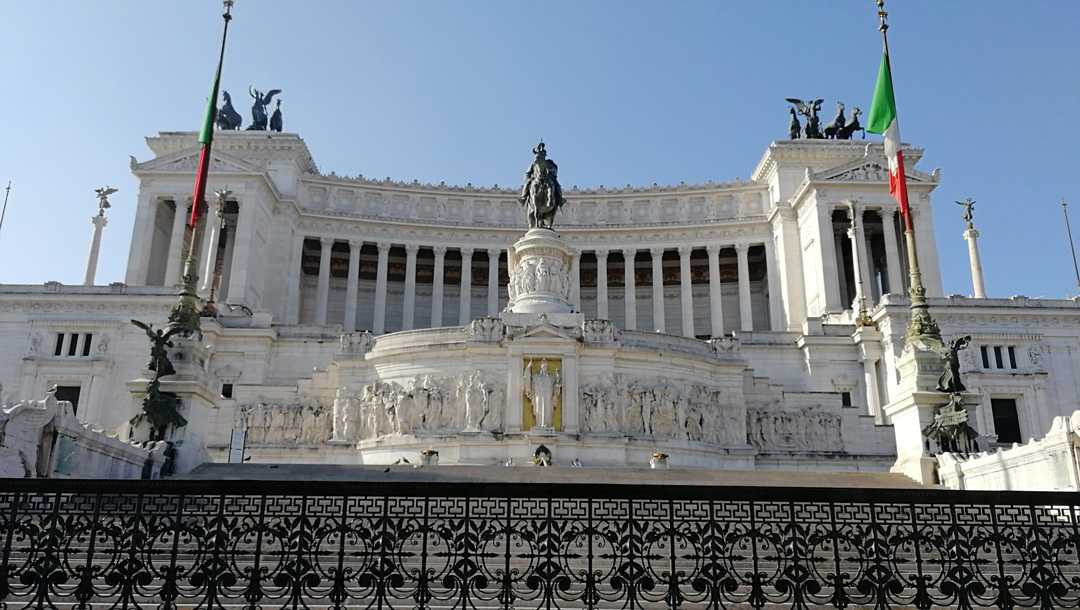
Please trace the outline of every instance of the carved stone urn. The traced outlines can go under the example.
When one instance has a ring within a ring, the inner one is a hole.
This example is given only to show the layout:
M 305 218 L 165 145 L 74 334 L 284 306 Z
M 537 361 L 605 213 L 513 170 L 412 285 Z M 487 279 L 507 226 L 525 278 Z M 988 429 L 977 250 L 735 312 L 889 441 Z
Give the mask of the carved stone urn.
M 573 251 L 554 230 L 543 228 L 533 228 L 516 242 L 509 260 L 510 275 L 508 311 L 515 313 L 538 314 L 556 314 L 573 312 L 570 300 L 570 273 L 573 256 Z

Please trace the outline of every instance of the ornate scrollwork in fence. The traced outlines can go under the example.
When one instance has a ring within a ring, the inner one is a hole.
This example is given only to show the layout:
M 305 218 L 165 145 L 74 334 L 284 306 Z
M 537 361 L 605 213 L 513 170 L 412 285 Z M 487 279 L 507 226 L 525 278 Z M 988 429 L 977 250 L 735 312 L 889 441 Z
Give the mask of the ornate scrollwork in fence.
M 712 489 L 659 487 L 387 484 L 371 487 L 307 483 L 276 484 L 266 493 L 235 493 L 235 482 L 157 483 L 12 483 L 0 498 L 0 603 L 5 608 L 387 608 L 655 608 L 806 607 L 862 608 L 1075 607 L 1080 599 L 1077 507 L 1063 494 L 963 495 L 926 492 Z

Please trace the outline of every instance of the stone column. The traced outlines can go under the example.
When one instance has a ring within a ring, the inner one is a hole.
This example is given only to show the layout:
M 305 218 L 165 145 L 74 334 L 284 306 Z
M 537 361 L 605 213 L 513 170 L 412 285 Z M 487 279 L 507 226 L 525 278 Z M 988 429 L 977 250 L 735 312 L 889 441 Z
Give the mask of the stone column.
M 349 240 L 349 257 L 344 322 L 344 328 L 346 332 L 352 332 L 356 330 L 356 325 L 358 302 L 358 284 L 359 262 L 360 254 L 363 242 L 359 240 Z
M 472 260 L 473 248 L 461 248 L 461 276 L 459 306 L 459 324 L 463 326 L 467 325 L 472 320 L 471 309 Z
M 963 234 L 965 240 L 967 241 L 971 274 L 973 286 L 973 293 L 975 298 L 986 298 L 985 288 L 981 263 L 977 242 L 979 235 L 978 231 L 974 227 L 969 225 Z
M 317 325 L 325 325 L 327 321 L 331 256 L 332 247 L 334 242 L 333 238 L 327 237 L 321 238 L 320 262 L 318 281 L 316 303 L 315 320 Z
M 185 227 L 188 214 L 187 209 L 179 199 L 175 201 L 175 211 L 169 245 L 168 256 L 164 284 L 168 286 L 180 285 L 183 263 L 183 244 L 185 236 Z
M 692 251 L 691 247 L 684 246 L 679 248 L 680 262 L 680 277 L 681 297 L 682 319 L 682 334 L 687 337 L 695 337 L 693 313 L 693 302 L 691 276 L 690 258 Z
M 217 255 L 224 212 L 224 208 L 216 197 L 208 201 L 208 208 L 205 225 L 206 229 L 206 240 L 202 258 L 204 264 L 199 291 L 201 297 L 206 298 L 211 291 L 214 281 L 215 270 L 217 266 Z
M 821 246 L 820 246 L 822 261 L 822 285 L 819 289 L 825 291 L 821 296 L 824 302 L 824 307 L 822 311 L 838 311 L 846 309 L 840 294 L 839 273 L 839 268 L 836 255 L 836 246 L 832 221 L 832 206 L 819 204 L 817 209 L 818 213 L 818 227 Z
M 154 196 L 140 190 L 129 256 L 125 281 L 130 286 L 147 284 L 151 256 L 153 251 L 153 239 L 155 235 L 156 218 L 161 202 Z
M 874 305 L 872 277 L 865 233 L 864 216 L 864 209 L 862 205 L 856 205 L 852 207 L 854 220 L 855 234 L 854 242 L 858 255 L 855 270 L 859 275 L 856 281 L 857 285 L 861 279 L 862 287 L 861 292 L 869 308 Z
M 707 245 L 706 249 L 709 259 L 709 273 L 711 336 L 720 338 L 723 334 L 722 285 L 719 264 L 720 245 Z
M 107 220 L 103 213 L 92 217 L 93 230 L 88 257 L 86 270 L 84 278 L 84 285 L 88 286 L 92 286 L 95 280 L 99 257 L 102 232 L 107 223 Z
M 299 324 L 300 317 L 303 268 L 303 251 L 305 240 L 305 235 L 298 235 L 293 250 L 293 259 L 289 270 L 288 283 L 288 304 L 287 319 L 289 324 Z M 225 301 L 225 295 L 218 294 L 219 301 Z M 220 287 L 220 291 L 225 287 Z
M 624 260 L 624 286 L 625 318 L 624 327 L 628 330 L 635 330 L 637 326 L 636 311 L 636 288 L 635 267 L 636 249 L 624 249 L 622 252 Z
M 571 264 L 571 278 L 570 299 L 575 311 L 581 312 L 580 279 L 580 267 L 581 251 L 575 251 Z
M 488 270 L 487 301 L 488 316 L 493 317 L 497 317 L 499 312 L 498 301 L 498 297 L 499 261 L 501 249 L 488 249 L 488 256 L 489 266 Z
M 403 302 L 402 330 L 410 330 L 414 328 L 415 305 L 417 254 L 420 246 L 412 244 L 405 244 L 406 255 L 405 290 Z
M 770 324 L 770 330 L 777 331 L 784 330 L 783 309 L 779 268 L 776 255 L 776 247 L 771 237 L 764 242 L 766 257 L 766 274 L 768 289 Z
M 906 291 L 904 285 L 898 246 L 896 230 L 894 222 L 896 211 L 890 209 L 881 211 L 883 232 L 883 236 L 885 243 L 886 258 L 889 293 L 896 295 L 905 295 Z
M 381 334 L 385 332 L 385 322 L 387 291 L 387 281 L 389 253 L 391 244 L 384 242 L 377 243 L 378 253 L 378 260 L 373 323 L 373 332 L 376 334 Z
M 608 307 L 607 264 L 608 250 L 597 250 L 595 252 L 597 263 L 597 319 L 608 319 L 609 315 Z
M 665 332 L 666 327 L 665 318 L 664 288 L 663 281 L 663 267 L 662 260 L 664 252 L 664 248 L 652 248 L 650 251 L 652 267 L 652 301 L 654 329 L 658 332 Z
M 443 325 L 444 276 L 446 246 L 433 246 L 434 261 L 431 320 L 431 327 L 435 328 Z
M 248 296 L 247 288 L 249 281 L 249 266 L 255 233 L 255 202 L 252 197 L 240 203 L 238 217 L 235 228 L 231 232 L 233 236 L 233 253 L 230 273 L 229 288 L 227 296 L 229 302 L 244 302 Z M 249 307 L 257 304 L 248 302 Z
M 751 297 L 749 278 L 748 255 L 749 244 L 735 244 L 737 256 L 740 321 L 740 327 L 742 331 L 748 332 L 753 330 L 753 321 Z

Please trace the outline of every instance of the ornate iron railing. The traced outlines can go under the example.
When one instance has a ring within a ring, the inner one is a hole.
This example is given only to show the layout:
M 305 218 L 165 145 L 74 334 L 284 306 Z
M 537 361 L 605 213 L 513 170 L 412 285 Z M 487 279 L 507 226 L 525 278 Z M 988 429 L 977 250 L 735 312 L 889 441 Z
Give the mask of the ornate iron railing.
M 1076 607 L 1080 601 L 1080 532 L 1074 494 L 724 488 L 593 485 L 256 483 L 229 481 L 100 482 L 90 481 L 6 481 L 0 484 L 0 603 L 5 608 L 218 609 L 329 608 L 725 608 Z

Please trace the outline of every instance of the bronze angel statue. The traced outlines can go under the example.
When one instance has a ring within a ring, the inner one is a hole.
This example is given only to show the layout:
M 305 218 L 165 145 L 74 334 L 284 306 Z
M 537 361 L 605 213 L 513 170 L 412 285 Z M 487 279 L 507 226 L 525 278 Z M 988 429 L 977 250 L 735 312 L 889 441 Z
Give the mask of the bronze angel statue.
M 254 101 L 252 107 L 252 123 L 245 129 L 250 130 L 266 130 L 268 123 L 267 107 L 271 102 L 274 96 L 282 92 L 280 89 L 273 89 L 264 93 L 249 86 L 249 93 Z
M 820 120 L 818 114 L 821 110 L 821 106 L 824 100 L 820 98 L 808 101 L 804 101 L 798 98 L 786 98 L 786 101 L 792 104 L 799 113 L 805 117 L 804 136 L 807 139 L 822 139 L 825 135 L 821 132 L 820 125 Z
M 131 320 L 132 324 L 144 330 L 150 341 L 151 347 L 150 359 L 146 368 L 154 372 L 156 378 L 176 374 L 175 369 L 168 357 L 166 347 L 173 347 L 171 337 L 180 332 L 178 328 L 171 328 L 167 330 L 159 329 L 154 329 L 152 325 L 136 320 Z
M 558 165 L 546 156 L 546 145 L 541 141 L 533 150 L 534 160 L 525 174 L 525 179 L 519 200 L 526 209 L 528 228 L 550 228 L 551 230 L 556 213 L 565 203 L 557 175 Z

